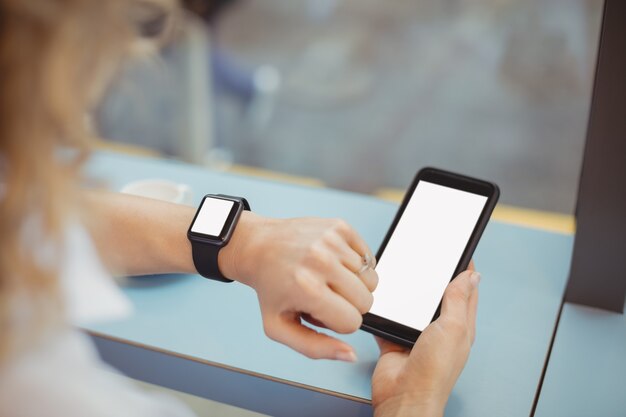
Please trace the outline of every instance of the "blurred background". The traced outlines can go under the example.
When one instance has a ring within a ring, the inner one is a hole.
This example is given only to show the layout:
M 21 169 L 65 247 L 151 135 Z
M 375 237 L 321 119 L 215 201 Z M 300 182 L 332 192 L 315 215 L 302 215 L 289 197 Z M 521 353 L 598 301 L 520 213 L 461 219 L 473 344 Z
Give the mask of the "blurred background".
M 94 117 L 103 137 L 143 148 L 160 155 L 221 169 L 262 175 L 398 199 L 419 167 L 432 165 L 496 181 L 502 189 L 501 202 L 507 205 L 566 214 L 573 214 L 586 130 L 602 8 L 602 0 L 280 0 L 184 1 L 179 9 L 174 0 L 142 1 L 136 17 L 143 37 L 152 52 L 129 60 Z

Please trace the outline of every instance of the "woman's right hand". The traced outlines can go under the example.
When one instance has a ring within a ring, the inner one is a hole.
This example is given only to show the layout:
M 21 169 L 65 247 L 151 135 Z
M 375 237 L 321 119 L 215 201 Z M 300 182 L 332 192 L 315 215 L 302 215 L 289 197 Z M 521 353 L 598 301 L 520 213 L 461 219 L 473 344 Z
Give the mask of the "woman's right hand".
M 471 346 L 474 340 L 478 295 L 478 285 L 481 275 L 468 269 L 451 282 L 445 292 L 440 317 L 426 328 L 411 350 L 377 338 L 381 351 L 381 355 L 372 378 L 372 401 L 375 411 L 375 416 L 442 416 L 449 396 L 468 358 Z
M 372 293 L 378 282 L 378 276 L 372 268 L 363 268 L 363 257 L 373 259 L 370 248 L 352 227 L 342 220 L 317 218 L 273 219 L 262 217 L 250 212 L 244 212 L 230 243 L 220 252 L 219 265 L 224 275 L 250 286 L 257 292 L 265 331 L 270 338 L 284 344 L 309 357 L 353 361 L 357 360 L 354 349 L 345 342 L 304 325 L 303 320 L 342 334 L 356 332 L 362 323 L 362 315 L 369 310 L 373 302 Z

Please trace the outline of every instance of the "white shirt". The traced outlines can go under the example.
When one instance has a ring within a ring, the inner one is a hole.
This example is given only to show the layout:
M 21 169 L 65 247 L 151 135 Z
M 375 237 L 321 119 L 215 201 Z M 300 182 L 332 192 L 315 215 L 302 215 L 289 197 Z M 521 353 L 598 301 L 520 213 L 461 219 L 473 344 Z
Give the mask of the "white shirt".
M 112 278 L 105 270 L 101 263 L 90 237 L 84 228 L 77 226 L 68 227 L 65 242 L 65 253 L 60 272 L 60 277 L 66 305 L 68 326 L 29 351 L 12 358 L 0 368 L 0 417 L 85 417 L 189 417 L 193 414 L 175 399 L 159 394 L 143 392 L 116 371 L 101 361 L 91 339 L 69 324 L 85 324 L 97 321 L 118 319 L 133 313 L 131 303 L 115 285 Z

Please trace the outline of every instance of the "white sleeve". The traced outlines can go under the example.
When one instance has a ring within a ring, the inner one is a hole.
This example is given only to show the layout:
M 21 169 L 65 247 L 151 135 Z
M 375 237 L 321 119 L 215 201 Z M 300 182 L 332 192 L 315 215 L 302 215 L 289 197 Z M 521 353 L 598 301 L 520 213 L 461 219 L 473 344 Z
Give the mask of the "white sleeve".
M 192 417 L 193 413 L 174 398 L 161 394 L 144 392 L 131 382 L 100 361 L 90 339 L 76 331 L 70 330 L 42 346 L 38 350 L 21 355 L 18 361 L 12 362 L 0 370 L 0 417 L 39 417 L 43 416 L 60 417 Z

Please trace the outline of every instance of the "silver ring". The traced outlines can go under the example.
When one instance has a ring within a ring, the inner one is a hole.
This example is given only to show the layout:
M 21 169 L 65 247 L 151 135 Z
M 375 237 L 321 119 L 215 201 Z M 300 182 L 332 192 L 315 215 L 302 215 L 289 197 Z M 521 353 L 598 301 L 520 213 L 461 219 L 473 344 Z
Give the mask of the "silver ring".
M 357 271 L 357 275 L 359 275 L 363 273 L 369 269 L 373 269 L 374 266 L 373 259 L 370 254 L 365 254 L 362 258 L 362 265 L 358 272 Z

